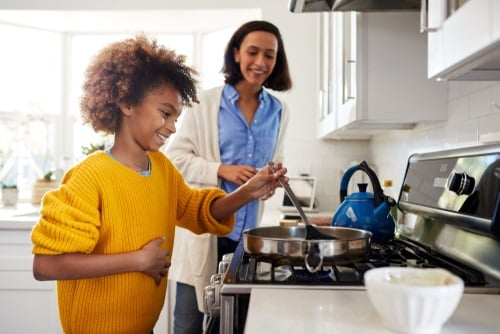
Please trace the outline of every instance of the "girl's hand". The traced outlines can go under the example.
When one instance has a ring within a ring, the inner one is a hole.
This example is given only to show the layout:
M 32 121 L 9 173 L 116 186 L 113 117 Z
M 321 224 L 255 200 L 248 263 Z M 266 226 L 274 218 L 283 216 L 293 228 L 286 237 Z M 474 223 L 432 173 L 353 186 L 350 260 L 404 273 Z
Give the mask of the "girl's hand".
M 288 183 L 288 178 L 284 176 L 288 170 L 283 167 L 281 163 L 274 163 L 275 174 L 268 165 L 257 172 L 258 173 L 237 189 L 231 193 L 224 197 L 221 197 L 213 201 L 210 208 L 211 214 L 216 220 L 221 221 L 234 214 L 239 209 L 249 202 L 266 196 L 272 194 L 276 188 L 281 186 L 279 182 L 280 177 L 283 177 L 283 182 Z
M 275 191 L 276 190 L 272 190 L 272 191 L 266 194 L 262 197 L 261 196 L 260 200 L 264 201 L 272 197 L 273 195 L 274 197 Z
M 275 174 L 269 166 L 263 168 L 253 177 L 249 180 L 247 182 L 245 185 L 246 190 L 250 192 L 253 198 L 268 198 L 272 196 L 276 188 L 281 187 L 281 185 L 279 182 L 280 177 L 283 177 L 283 182 L 288 182 L 288 178 L 285 176 L 287 169 L 283 167 L 281 163 L 277 162 L 279 163 L 274 163 Z
M 140 251 L 140 263 L 141 269 L 140 271 L 152 277 L 155 281 L 156 285 L 160 284 L 162 278 L 166 276 L 171 263 L 165 258 L 170 254 L 170 252 L 161 248 L 161 246 L 165 240 L 164 236 L 151 241 L 142 247 Z

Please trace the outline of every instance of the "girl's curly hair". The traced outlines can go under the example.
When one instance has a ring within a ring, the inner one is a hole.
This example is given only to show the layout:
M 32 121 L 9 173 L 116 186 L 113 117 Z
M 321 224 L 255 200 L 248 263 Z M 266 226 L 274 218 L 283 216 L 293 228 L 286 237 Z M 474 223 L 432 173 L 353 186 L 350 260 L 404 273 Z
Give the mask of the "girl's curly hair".
M 83 93 L 80 104 L 83 121 L 90 124 L 96 131 L 111 134 L 115 132 L 120 125 L 122 117 L 119 105 L 134 106 L 140 103 L 148 93 L 167 84 L 172 86 L 178 90 L 184 105 L 189 107 L 193 103 L 198 101 L 196 89 L 197 82 L 197 72 L 185 63 L 185 56 L 176 54 L 174 50 L 158 45 L 156 39 L 148 39 L 144 34 L 140 34 L 135 37 L 112 43 L 97 54 L 87 69 L 83 86 Z

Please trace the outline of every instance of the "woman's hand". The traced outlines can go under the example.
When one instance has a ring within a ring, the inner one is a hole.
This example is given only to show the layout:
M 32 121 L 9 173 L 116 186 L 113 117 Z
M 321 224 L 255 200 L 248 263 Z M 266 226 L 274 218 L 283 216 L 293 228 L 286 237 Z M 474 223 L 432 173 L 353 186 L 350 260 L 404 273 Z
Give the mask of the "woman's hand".
M 168 269 L 170 266 L 170 262 L 165 258 L 171 253 L 166 250 L 162 249 L 161 246 L 166 238 L 161 237 L 151 241 L 145 245 L 141 248 L 140 253 L 141 272 L 142 272 L 152 277 L 155 281 L 156 285 L 160 284 L 161 279 L 167 275 Z
M 242 185 L 255 175 L 258 171 L 257 169 L 251 166 L 247 165 L 235 165 L 221 164 L 218 171 L 218 176 L 226 180 L 234 183 L 238 185 Z

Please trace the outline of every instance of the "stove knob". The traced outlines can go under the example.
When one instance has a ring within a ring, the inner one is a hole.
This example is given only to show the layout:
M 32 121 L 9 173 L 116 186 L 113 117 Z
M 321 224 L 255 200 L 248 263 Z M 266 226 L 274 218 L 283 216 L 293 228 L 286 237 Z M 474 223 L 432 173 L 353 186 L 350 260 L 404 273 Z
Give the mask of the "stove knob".
M 215 317 L 219 316 L 220 312 L 220 296 L 221 276 L 220 274 L 212 275 L 210 284 L 204 288 L 204 294 L 203 298 L 204 302 L 204 313 L 211 317 Z
M 216 294 L 217 296 L 216 287 L 217 286 L 213 286 L 209 285 L 204 288 L 204 313 L 211 317 L 217 316 L 220 310 L 217 307 Z
M 458 195 L 468 195 L 472 193 L 474 189 L 475 185 L 475 181 L 474 177 L 470 176 L 465 173 L 452 172 L 448 180 L 448 186 L 449 190 L 453 191 Z
M 218 267 L 218 273 L 222 275 L 224 275 L 227 271 L 229 267 L 232 260 L 233 256 L 234 253 L 226 253 L 228 254 L 224 254 L 221 261 L 219 262 Z
M 222 281 L 222 274 L 213 274 L 210 279 L 210 285 L 221 285 Z
M 235 253 L 227 253 L 222 256 L 222 261 L 227 262 L 231 262 L 233 258 L 234 254 Z
M 219 262 L 218 267 L 218 272 L 216 273 L 223 275 L 228 271 L 230 265 L 230 261 L 227 261 L 223 260 Z

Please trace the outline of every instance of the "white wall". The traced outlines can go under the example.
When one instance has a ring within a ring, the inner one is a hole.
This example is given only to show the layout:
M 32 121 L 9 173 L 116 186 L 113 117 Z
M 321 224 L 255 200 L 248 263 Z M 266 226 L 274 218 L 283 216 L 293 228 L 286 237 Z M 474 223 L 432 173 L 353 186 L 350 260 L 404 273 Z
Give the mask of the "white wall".
M 500 141 L 500 82 L 478 82 L 452 81 L 448 84 L 448 120 L 444 122 L 419 126 L 411 131 L 402 131 L 392 132 L 373 138 L 370 144 L 371 157 L 378 167 L 380 178 L 391 178 L 395 181 L 394 190 L 399 192 L 408 157 L 412 153 L 433 151 L 452 148 L 478 145 L 494 141 Z

